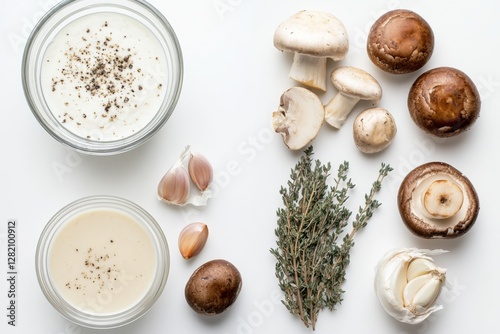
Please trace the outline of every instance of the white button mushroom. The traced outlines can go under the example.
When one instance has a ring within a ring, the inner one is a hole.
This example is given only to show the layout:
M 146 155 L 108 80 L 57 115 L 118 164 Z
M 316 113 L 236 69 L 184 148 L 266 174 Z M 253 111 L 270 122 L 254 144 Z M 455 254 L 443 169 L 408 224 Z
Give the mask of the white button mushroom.
M 274 130 L 281 135 L 286 146 L 292 150 L 297 150 L 301 149 L 311 142 L 317 135 L 324 121 L 324 110 L 322 102 L 317 95 L 305 88 L 299 87 L 292 87 L 283 93 L 280 99 L 280 105 L 277 111 L 273 112 L 272 117 L 272 122 Z
M 294 53 L 293 63 L 289 74 L 290 78 L 310 87 L 326 90 L 326 71 L 327 57 L 337 61 L 343 59 L 348 51 L 349 45 L 347 32 L 342 22 L 334 16 L 328 13 L 318 11 L 304 10 L 293 15 L 279 25 L 274 34 L 274 46 L 281 51 L 290 52 Z
M 349 66 L 336 68 L 330 75 L 331 81 L 338 92 L 325 106 L 325 119 L 328 124 L 338 129 L 343 125 L 347 117 L 356 104 L 361 100 L 371 100 L 376 103 L 381 99 L 382 93 L 382 89 L 379 83 L 373 76 L 361 69 Z
M 393 116 L 384 108 L 370 108 L 360 113 L 356 118 L 353 124 L 353 135 L 355 144 L 360 151 L 364 153 L 376 153 L 382 151 L 390 145 L 396 135 L 397 129 Z

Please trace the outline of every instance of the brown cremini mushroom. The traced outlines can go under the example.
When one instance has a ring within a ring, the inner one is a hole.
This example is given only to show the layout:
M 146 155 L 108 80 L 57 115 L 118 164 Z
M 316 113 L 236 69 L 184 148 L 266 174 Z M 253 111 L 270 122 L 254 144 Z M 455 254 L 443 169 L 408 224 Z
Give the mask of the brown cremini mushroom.
M 434 43 L 434 35 L 432 30 L 428 23 L 419 15 L 411 11 L 403 9 L 398 9 L 387 12 L 374 22 L 370 30 L 367 40 L 367 50 L 369 58 L 376 66 L 385 71 L 394 74 L 404 74 L 413 72 L 424 66 L 428 61 L 433 53 Z
M 423 238 L 443 238 L 447 239 L 459 237 L 466 233 L 474 224 L 477 218 L 479 210 L 479 198 L 470 180 L 459 171 L 450 165 L 442 162 L 430 162 L 413 169 L 405 178 L 400 186 L 397 199 L 399 211 L 406 226 L 416 235 Z
M 195 270 L 187 282 L 185 289 L 185 298 L 189 306 L 196 312 L 200 314 L 210 316 L 219 314 L 227 310 L 236 300 L 242 287 L 242 278 L 239 271 L 233 264 L 226 260 L 220 259 L 215 259 L 205 263 Z
M 449 137 L 457 135 L 471 128 L 479 116 L 481 104 L 480 96 L 478 91 L 472 80 L 464 73 L 457 69 L 449 67 L 440 67 L 428 71 L 419 76 L 413 84 L 410 89 L 408 97 L 408 108 L 412 119 L 420 128 L 426 132 L 439 137 Z

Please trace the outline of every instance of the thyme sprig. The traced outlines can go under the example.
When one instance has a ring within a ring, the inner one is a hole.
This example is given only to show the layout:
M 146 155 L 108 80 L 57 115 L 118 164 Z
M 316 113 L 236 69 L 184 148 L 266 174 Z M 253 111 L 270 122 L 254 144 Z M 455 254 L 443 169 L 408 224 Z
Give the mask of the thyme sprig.
M 300 318 L 306 327 L 315 327 L 319 311 L 325 308 L 333 310 L 336 304 L 342 302 L 342 284 L 345 280 L 346 268 L 350 260 L 349 252 L 354 245 L 354 236 L 360 229 L 364 228 L 376 209 L 382 204 L 373 198 L 381 188 L 382 181 L 392 169 L 389 165 L 382 163 L 377 180 L 372 185 L 370 192 L 366 194 L 364 206 L 360 206 L 353 222 L 351 231 L 344 235 L 340 243 L 339 239 L 347 225 L 352 213 L 345 205 L 349 190 L 355 186 L 347 176 L 350 163 L 344 162 L 339 166 L 333 186 L 329 186 L 327 182 L 331 168 L 330 163 L 323 164 L 318 160 L 312 161 L 313 149 L 311 145 L 291 172 L 287 186 L 280 189 L 284 207 L 277 209 L 277 227 L 275 231 L 277 247 L 269 251 L 277 258 L 276 275 L 281 289 L 284 293 L 283 303 L 290 312 Z

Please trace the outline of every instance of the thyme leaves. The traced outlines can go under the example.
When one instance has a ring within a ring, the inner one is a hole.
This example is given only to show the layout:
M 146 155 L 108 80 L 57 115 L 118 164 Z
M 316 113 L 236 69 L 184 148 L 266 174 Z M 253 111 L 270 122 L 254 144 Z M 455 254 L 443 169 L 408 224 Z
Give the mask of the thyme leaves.
M 342 284 L 345 280 L 346 269 L 350 260 L 350 250 L 354 245 L 354 237 L 357 232 L 366 226 L 374 211 L 382 204 L 375 199 L 375 194 L 381 189 L 382 181 L 392 169 L 390 166 L 382 163 L 378 177 L 372 185 L 370 192 L 365 195 L 365 203 L 359 209 L 352 224 L 351 230 L 340 239 L 349 223 L 352 213 L 345 205 L 349 197 L 349 190 L 355 186 L 347 176 L 350 164 L 346 161 L 339 165 L 332 187 L 327 184 L 331 169 L 330 163 L 323 164 L 318 160 L 312 160 L 313 150 L 311 145 L 292 170 L 286 187 L 281 187 L 280 192 L 283 202 L 283 207 L 277 209 L 276 247 L 270 250 L 277 260 L 275 270 L 279 285 L 284 294 L 283 304 L 294 315 L 298 316 L 306 327 L 315 327 L 319 311 L 325 308 L 332 310 L 342 301 Z

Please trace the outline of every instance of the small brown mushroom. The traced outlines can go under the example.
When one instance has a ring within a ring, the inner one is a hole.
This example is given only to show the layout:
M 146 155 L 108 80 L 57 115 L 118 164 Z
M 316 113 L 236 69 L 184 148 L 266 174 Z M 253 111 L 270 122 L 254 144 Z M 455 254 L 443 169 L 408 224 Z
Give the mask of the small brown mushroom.
M 412 119 L 421 129 L 429 133 L 438 137 L 449 137 L 457 135 L 471 128 L 479 116 L 481 104 L 480 96 L 478 91 L 472 80 L 464 73 L 458 69 L 447 67 L 439 67 L 426 72 L 418 77 L 410 89 L 408 97 L 408 108 Z
M 222 259 L 216 259 L 205 263 L 195 270 L 187 282 L 185 289 L 185 297 L 188 304 L 192 309 L 198 313 L 209 316 L 220 314 L 230 307 L 236 300 L 239 294 L 242 284 L 242 279 L 240 273 L 232 263 Z
M 430 162 L 413 169 L 405 178 L 400 186 L 397 199 L 400 214 L 407 227 L 415 234 L 423 238 L 443 238 L 447 239 L 459 237 L 466 233 L 474 224 L 477 218 L 479 210 L 479 198 L 470 180 L 459 171 L 450 165 L 442 162 Z
M 403 9 L 396 9 L 388 12 L 381 16 L 371 27 L 367 40 L 367 50 L 369 58 L 376 66 L 385 71 L 394 74 L 404 74 L 413 72 L 424 66 L 428 61 L 433 53 L 434 43 L 434 35 L 432 30 L 428 23 L 419 15 L 411 11 Z

